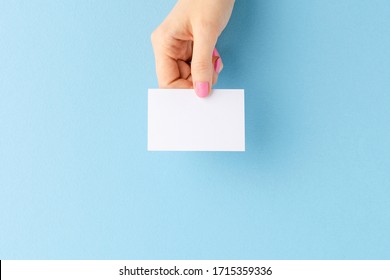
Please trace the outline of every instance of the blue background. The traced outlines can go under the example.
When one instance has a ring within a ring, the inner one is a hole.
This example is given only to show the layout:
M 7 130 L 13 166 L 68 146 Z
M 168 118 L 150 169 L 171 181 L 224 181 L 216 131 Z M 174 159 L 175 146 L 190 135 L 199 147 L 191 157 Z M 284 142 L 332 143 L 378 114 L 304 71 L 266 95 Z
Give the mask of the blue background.
M 171 153 L 147 152 L 147 88 L 157 86 L 150 35 L 172 8 L 174 1 L 0 1 L 0 259 L 389 259 L 390 253 L 390 2 L 386 0 L 266 1 L 238 0 L 230 22 L 217 44 L 225 65 L 218 84 L 218 88 L 244 88 L 246 92 L 246 113 L 247 151 L 243 153 Z

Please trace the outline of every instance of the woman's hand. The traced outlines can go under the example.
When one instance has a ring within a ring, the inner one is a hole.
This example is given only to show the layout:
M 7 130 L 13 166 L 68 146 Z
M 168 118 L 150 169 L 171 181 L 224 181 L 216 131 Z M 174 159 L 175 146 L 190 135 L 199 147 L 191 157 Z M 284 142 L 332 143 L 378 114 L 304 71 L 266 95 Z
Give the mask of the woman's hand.
M 234 4 L 234 0 L 179 0 L 176 5 L 168 16 L 163 22 L 152 34 L 152 43 L 154 50 L 159 87 L 164 88 L 194 88 L 196 93 L 200 97 L 207 97 L 211 89 L 211 85 L 216 83 L 218 76 L 223 66 L 222 61 L 215 47 L 218 38 L 228 23 Z

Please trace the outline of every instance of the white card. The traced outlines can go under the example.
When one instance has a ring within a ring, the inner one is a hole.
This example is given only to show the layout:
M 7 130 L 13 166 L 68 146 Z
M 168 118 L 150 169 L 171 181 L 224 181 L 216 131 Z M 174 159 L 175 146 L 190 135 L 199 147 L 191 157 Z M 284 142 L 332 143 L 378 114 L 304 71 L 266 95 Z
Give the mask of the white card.
M 148 94 L 148 151 L 245 151 L 245 121 L 244 98 L 244 90 L 240 89 L 229 89 L 225 90 L 219 89 L 214 90 L 208 98 L 200 98 L 196 96 L 193 89 L 149 89 Z

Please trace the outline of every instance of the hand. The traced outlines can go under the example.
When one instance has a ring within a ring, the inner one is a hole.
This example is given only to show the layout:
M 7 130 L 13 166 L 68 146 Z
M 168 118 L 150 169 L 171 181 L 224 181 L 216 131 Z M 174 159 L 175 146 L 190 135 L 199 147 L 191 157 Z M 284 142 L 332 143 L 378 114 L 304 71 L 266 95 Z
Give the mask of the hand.
M 223 63 L 215 47 L 218 38 L 226 26 L 230 18 L 234 4 L 234 0 L 179 0 L 171 12 L 163 22 L 152 34 L 151 39 L 154 50 L 159 87 L 164 88 L 194 88 L 196 93 L 200 97 L 205 97 L 209 95 L 211 89 L 211 85 L 216 83 L 219 74 L 223 67 Z

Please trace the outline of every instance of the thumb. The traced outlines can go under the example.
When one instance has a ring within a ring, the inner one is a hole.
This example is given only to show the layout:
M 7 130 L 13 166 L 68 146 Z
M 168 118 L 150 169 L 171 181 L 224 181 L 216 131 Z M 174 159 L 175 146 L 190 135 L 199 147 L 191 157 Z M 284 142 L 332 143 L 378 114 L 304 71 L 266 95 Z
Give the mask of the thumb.
M 206 32 L 194 34 L 194 39 L 193 52 L 191 64 L 191 72 L 193 83 L 194 88 L 196 93 L 199 97 L 205 97 L 209 95 L 211 88 L 214 71 L 212 60 L 212 54 L 216 44 L 217 38 L 216 36 L 212 36 Z

